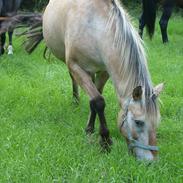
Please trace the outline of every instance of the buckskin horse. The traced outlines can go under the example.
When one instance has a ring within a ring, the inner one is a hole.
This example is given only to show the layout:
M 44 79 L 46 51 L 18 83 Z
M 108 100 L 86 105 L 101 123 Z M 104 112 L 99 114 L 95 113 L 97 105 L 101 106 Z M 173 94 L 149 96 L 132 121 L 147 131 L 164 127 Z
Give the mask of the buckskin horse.
M 156 6 L 157 2 L 160 2 L 161 5 L 162 3 L 163 11 L 161 18 L 159 22 L 162 36 L 162 39 L 163 43 L 169 42 L 168 41 L 167 28 L 169 19 L 170 19 L 174 6 L 179 6 L 177 7 L 183 8 L 183 0 L 158 0 L 160 1 L 154 0 L 143 0 L 143 12 L 139 21 L 139 33 L 142 38 L 143 34 L 143 30 L 145 26 L 146 25 L 147 25 L 147 29 L 151 39 L 154 33 L 156 16 Z
M 102 94 L 103 89 L 110 76 L 117 94 L 118 100 L 121 108 L 118 119 L 118 126 L 120 131 L 125 138 L 129 149 L 138 159 L 155 160 L 158 149 L 156 145 L 156 131 L 157 125 L 160 119 L 160 114 L 158 104 L 158 97 L 163 88 L 163 84 L 160 84 L 153 88 L 150 74 L 148 70 L 147 61 L 144 50 L 142 41 L 137 31 L 134 29 L 126 12 L 118 0 L 64 0 L 60 1 L 56 0 L 51 0 L 46 8 L 42 18 L 43 24 L 42 30 L 44 39 L 47 46 L 57 58 L 65 62 L 73 78 L 83 89 L 90 98 L 89 107 L 90 105 L 90 112 L 85 133 L 90 134 L 94 132 L 96 116 L 98 115 L 100 124 L 99 130 L 100 138 L 100 144 L 103 149 L 109 151 L 112 144 L 110 134 L 105 116 L 105 100 Z M 95 81 L 93 81 L 91 76 L 95 74 Z

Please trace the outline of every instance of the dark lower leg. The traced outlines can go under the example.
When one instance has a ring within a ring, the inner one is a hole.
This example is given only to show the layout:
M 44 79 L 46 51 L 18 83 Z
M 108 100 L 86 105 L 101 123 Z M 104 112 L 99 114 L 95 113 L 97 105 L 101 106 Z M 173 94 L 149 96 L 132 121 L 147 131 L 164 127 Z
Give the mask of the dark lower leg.
M 143 30 L 145 26 L 145 20 L 143 12 L 139 20 L 139 34 L 142 39 L 143 36 Z
M 168 42 L 168 38 L 167 31 L 168 22 L 172 12 L 173 6 L 164 6 L 163 10 L 163 14 L 162 15 L 159 23 L 160 25 L 162 37 L 163 44 L 164 43 Z
M 6 34 L 4 33 L 2 33 L 0 37 L 1 41 L 0 39 L 0 55 L 3 55 L 5 51 L 4 49 L 6 38 Z
M 102 96 L 99 96 L 95 98 L 90 101 L 90 105 L 92 109 L 93 110 L 98 114 L 100 123 L 100 134 L 101 138 L 100 143 L 102 147 L 106 150 L 109 150 L 109 145 L 113 144 L 112 143 L 107 125 L 104 112 L 105 108 L 105 101 Z
M 12 45 L 12 43 L 13 31 L 8 31 L 9 39 L 9 45 Z
M 87 134 L 91 134 L 94 133 L 95 125 L 96 116 L 96 112 L 95 109 L 94 109 L 92 104 L 91 103 L 90 101 L 90 112 L 88 120 L 87 126 L 85 130 Z

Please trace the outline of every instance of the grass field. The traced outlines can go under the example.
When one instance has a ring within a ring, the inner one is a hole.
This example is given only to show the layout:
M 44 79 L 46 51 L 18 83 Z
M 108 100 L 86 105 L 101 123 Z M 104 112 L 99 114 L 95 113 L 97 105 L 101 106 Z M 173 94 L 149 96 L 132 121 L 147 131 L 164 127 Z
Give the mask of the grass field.
M 4 56 L 0 58 L 0 183 L 6 183 L 17 182 L 21 183 L 58 182 L 85 182 L 126 182 L 130 183 L 134 182 L 155 183 L 179 183 L 183 182 L 183 24 L 181 16 L 173 16 L 170 22 L 169 28 L 170 44 L 162 45 L 159 28 L 157 27 L 155 37 L 152 42 L 145 38 L 148 51 L 149 68 L 155 85 L 165 81 L 165 89 L 161 97 L 163 104 L 161 107 L 162 120 L 158 130 L 158 144 L 160 148 L 159 160 L 149 165 L 137 161 L 132 157 L 128 155 L 126 144 L 124 140 L 121 136 L 117 128 L 116 119 L 119 108 L 113 87 L 109 80 L 104 91 L 104 95 L 107 103 L 106 112 L 109 127 L 113 141 L 113 146 L 110 154 L 104 154 L 100 152 L 100 148 L 98 142 L 98 129 L 90 140 L 85 134 L 84 129 L 86 125 L 89 110 L 88 103 L 88 98 L 82 90 L 81 93 L 81 101 L 78 107 L 72 102 L 71 82 L 65 65 L 52 57 L 50 64 L 42 58 L 42 48 L 40 48 L 31 56 L 27 55 L 23 50 L 19 38 L 15 38 L 15 52 L 14 56 Z

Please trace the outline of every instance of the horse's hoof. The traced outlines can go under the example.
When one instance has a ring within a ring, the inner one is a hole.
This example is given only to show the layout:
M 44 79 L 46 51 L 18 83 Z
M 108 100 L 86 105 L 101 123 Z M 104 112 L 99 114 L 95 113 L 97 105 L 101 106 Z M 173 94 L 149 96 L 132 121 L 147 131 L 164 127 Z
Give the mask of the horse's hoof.
M 13 52 L 8 52 L 8 55 L 13 55 Z
M 163 43 L 164 44 L 166 44 L 170 42 L 168 40 L 164 40 Z
M 93 127 L 87 126 L 85 129 L 86 134 L 89 135 L 93 134 L 95 130 L 94 129 Z
M 111 150 L 112 140 L 110 137 L 106 139 L 105 137 L 105 139 L 103 138 L 100 139 L 100 144 L 102 148 L 102 152 L 110 152 Z

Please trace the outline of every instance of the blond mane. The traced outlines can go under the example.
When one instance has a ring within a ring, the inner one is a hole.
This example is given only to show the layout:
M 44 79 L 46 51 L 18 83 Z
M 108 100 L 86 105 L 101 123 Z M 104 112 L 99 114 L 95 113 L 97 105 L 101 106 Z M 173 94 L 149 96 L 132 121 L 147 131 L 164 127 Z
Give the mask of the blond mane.
M 118 50 L 120 50 L 120 76 L 124 90 L 122 94 L 123 97 L 129 97 L 135 87 L 141 85 L 144 90 L 144 97 L 145 101 L 146 111 L 150 117 L 150 121 L 157 122 L 159 117 L 158 108 L 155 98 L 151 97 L 153 93 L 153 87 L 151 79 L 147 65 L 147 61 L 146 56 L 144 49 L 143 42 L 137 32 L 134 28 L 131 23 L 128 15 L 118 0 L 112 0 L 111 3 L 112 3 L 111 8 L 109 12 L 109 18 L 107 24 L 107 30 L 110 30 L 115 24 L 115 32 L 113 42 L 113 46 L 117 47 Z

